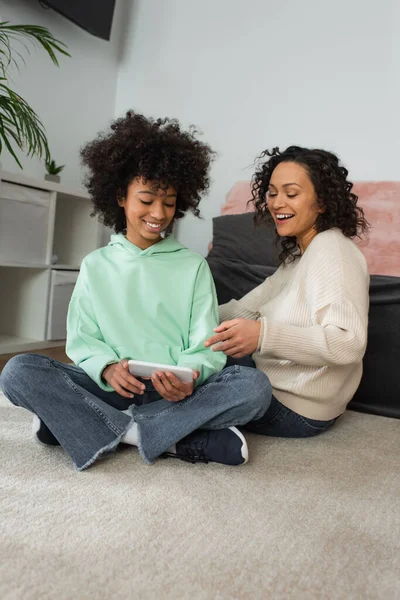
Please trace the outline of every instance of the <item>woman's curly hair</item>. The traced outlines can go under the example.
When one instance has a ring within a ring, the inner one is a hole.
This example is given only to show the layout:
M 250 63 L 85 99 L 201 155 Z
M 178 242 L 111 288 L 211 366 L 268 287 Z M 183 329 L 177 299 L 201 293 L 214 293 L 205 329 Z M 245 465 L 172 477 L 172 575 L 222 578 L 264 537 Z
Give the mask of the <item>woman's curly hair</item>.
M 282 152 L 276 147 L 272 151 L 266 150 L 259 156 L 258 160 L 269 157 L 267 161 L 258 167 L 252 179 L 252 199 L 249 201 L 254 203 L 256 212 L 255 219 L 256 223 L 264 222 L 273 223 L 272 217 L 268 209 L 267 200 L 267 194 L 270 181 L 274 169 L 282 162 L 294 162 L 304 167 L 308 174 L 316 192 L 318 204 L 325 211 L 317 216 L 316 229 L 318 233 L 333 228 L 339 228 L 345 236 L 350 238 L 359 237 L 367 232 L 369 224 L 365 218 L 363 209 L 357 205 L 358 197 L 351 192 L 353 185 L 347 178 L 348 170 L 340 164 L 338 157 L 332 153 L 321 149 L 310 149 L 297 146 L 291 146 Z M 278 237 L 283 249 L 279 257 L 282 262 L 288 258 L 291 262 L 298 253 L 297 241 L 295 237 Z
M 192 127 L 187 131 L 183 131 L 178 120 L 169 118 L 157 119 L 148 118 L 129 110 L 124 117 L 111 122 L 111 130 L 100 134 L 95 140 L 85 145 L 80 152 L 82 163 L 90 170 L 84 182 L 94 205 L 93 215 L 99 215 L 101 221 L 119 233 L 126 230 L 126 221 L 124 209 L 118 205 L 118 199 L 126 196 L 128 186 L 134 178 L 140 177 L 147 181 L 158 183 L 162 188 L 175 187 L 177 194 L 175 218 L 181 218 L 189 209 L 197 216 L 201 215 L 198 207 L 202 194 L 208 190 L 210 184 L 209 169 L 215 154 L 208 145 L 196 139 L 197 131 Z

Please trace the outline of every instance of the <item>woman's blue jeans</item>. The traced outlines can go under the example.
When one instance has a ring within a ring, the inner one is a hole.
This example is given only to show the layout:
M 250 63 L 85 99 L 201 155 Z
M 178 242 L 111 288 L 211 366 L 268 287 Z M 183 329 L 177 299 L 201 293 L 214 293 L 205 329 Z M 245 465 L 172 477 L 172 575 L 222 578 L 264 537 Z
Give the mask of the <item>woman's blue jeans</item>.
M 0 386 L 7 397 L 14 405 L 25 408 L 38 416 L 52 433 L 72 459 L 77 469 L 82 470 L 89 466 L 100 456 L 115 448 L 133 421 L 137 422 L 139 435 L 139 451 L 145 462 L 151 463 L 174 444 L 198 428 L 209 429 L 221 429 L 259 419 L 265 413 L 271 402 L 272 389 L 268 377 L 259 370 L 235 365 L 227 368 L 211 377 L 190 396 L 179 402 L 170 402 L 161 398 L 152 386 L 148 386 L 143 396 L 127 399 L 114 392 L 105 392 L 81 369 L 75 366 L 61 363 L 48 357 L 36 354 L 23 354 L 12 358 L 5 366 L 0 377 Z M 130 414 L 124 413 L 128 408 Z
M 244 425 L 244 429 L 251 432 L 274 437 L 295 438 L 303 438 L 315 436 L 325 431 L 329 428 L 336 422 L 337 418 L 327 421 L 323 421 L 306 418 L 283 405 L 272 395 L 270 406 L 261 418 Z
M 290 438 L 304 438 L 317 435 L 329 429 L 336 421 L 339 417 L 326 421 L 315 420 L 307 418 L 293 411 L 280 403 L 272 394 L 270 404 L 262 417 L 245 425 L 244 429 L 254 433 L 268 436 Z M 256 369 L 255 364 L 251 356 L 246 356 L 240 359 L 234 359 L 228 357 L 227 364 L 229 368 L 232 366 L 237 365 Z

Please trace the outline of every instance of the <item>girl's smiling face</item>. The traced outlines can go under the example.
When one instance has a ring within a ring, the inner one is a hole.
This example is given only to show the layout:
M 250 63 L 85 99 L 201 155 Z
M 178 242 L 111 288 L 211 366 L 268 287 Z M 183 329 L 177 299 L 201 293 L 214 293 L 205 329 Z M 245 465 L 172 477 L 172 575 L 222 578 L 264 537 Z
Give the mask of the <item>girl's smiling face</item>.
M 126 218 L 126 236 L 129 241 L 143 250 L 160 241 L 162 232 L 168 227 L 174 218 L 176 209 L 177 192 L 173 187 L 163 188 L 157 183 L 150 181 L 145 181 L 141 178 L 136 178 L 128 185 L 126 197 L 118 200 L 118 204 L 124 209 Z

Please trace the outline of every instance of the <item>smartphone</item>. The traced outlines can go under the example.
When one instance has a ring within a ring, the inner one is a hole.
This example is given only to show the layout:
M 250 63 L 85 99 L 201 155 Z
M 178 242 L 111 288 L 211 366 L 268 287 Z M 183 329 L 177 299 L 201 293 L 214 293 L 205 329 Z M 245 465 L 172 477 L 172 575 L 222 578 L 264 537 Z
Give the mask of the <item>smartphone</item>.
M 128 366 L 129 370 L 132 375 L 142 377 L 151 377 L 152 374 L 156 372 L 171 372 L 184 383 L 189 383 L 193 382 L 193 370 L 189 368 L 157 363 L 146 362 L 144 361 L 128 360 Z

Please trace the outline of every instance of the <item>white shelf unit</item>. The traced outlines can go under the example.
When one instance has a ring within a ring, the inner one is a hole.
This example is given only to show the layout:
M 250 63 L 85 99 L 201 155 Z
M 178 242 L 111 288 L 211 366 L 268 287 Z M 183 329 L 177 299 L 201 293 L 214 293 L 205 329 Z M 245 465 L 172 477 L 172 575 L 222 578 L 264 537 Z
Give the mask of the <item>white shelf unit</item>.
M 85 193 L 68 189 L 62 185 L 44 180 L 40 181 L 21 175 L 0 170 L 0 355 L 63 345 L 65 340 L 48 340 L 52 271 L 78 271 L 85 255 L 99 247 L 106 241 L 105 228 L 94 218 L 90 216 L 92 205 L 89 198 Z

